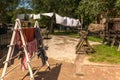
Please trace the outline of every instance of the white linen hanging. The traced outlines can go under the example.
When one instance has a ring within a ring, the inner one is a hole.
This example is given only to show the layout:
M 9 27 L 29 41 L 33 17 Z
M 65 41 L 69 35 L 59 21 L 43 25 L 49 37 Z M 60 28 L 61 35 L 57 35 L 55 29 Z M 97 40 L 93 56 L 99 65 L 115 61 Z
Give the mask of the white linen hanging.
M 30 18 L 29 19 L 33 18 L 33 14 L 28 14 L 26 15 Z
M 63 17 L 64 19 L 63 23 L 62 24 L 63 26 L 67 26 L 67 17 Z
M 57 14 L 55 14 L 56 22 L 58 24 L 59 24 L 63 25 L 64 21 L 64 17 L 61 16 Z
M 40 14 L 34 14 L 33 17 L 33 19 L 40 19 Z
M 78 22 L 77 26 L 81 26 L 81 24 L 78 18 L 77 21 Z
M 41 15 L 52 17 L 53 15 L 53 13 L 42 13 Z
M 73 25 L 71 26 L 76 27 L 78 25 L 78 21 L 75 19 L 73 19 Z
M 73 23 L 72 18 L 67 17 L 67 26 L 72 26 Z
M 18 14 L 17 17 L 19 19 L 25 19 L 25 14 Z

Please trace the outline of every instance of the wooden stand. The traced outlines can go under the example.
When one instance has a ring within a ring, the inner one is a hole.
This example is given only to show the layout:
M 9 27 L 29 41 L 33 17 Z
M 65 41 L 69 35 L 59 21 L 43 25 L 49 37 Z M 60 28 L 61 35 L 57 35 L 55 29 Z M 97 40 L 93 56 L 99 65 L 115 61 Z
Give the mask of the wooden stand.
M 76 47 L 76 54 L 81 53 L 94 52 L 94 50 L 89 43 L 87 39 L 87 34 L 89 33 L 85 31 L 81 31 L 80 34 L 80 39 Z
M 76 53 L 77 55 L 75 61 L 75 68 L 76 70 L 75 75 L 78 76 L 83 76 L 84 74 L 82 70 L 82 68 L 84 64 L 83 63 L 85 55 L 85 53 L 92 52 L 94 52 L 94 50 L 89 43 L 87 39 L 87 34 L 89 33 L 85 31 L 81 31 L 80 34 L 80 39 L 76 47 Z

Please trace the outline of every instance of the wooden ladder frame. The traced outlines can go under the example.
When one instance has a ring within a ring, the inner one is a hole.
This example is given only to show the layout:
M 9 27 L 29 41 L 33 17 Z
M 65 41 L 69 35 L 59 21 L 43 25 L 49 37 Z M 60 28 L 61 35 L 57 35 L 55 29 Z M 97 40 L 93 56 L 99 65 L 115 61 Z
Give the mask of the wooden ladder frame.
M 35 73 L 34 75 L 32 69 L 30 63 L 30 61 L 31 61 L 28 55 L 27 47 L 25 41 L 22 30 L 21 24 L 19 19 L 16 19 L 15 23 L 15 27 L 14 27 L 12 36 L 10 44 L 8 47 L 9 47 L 7 55 L 4 66 L 1 77 L 0 76 L 0 80 L 4 80 L 4 77 L 11 71 L 15 68 L 15 67 L 11 70 L 7 72 L 6 71 L 9 61 L 10 61 L 14 51 L 15 45 L 14 43 L 16 32 L 17 29 L 20 33 L 21 40 L 23 44 L 22 48 L 23 46 L 23 50 L 25 53 L 27 66 L 30 74 L 30 80 L 34 80 L 34 76 L 38 71 L 38 69 Z M 39 25 L 37 21 L 36 21 L 34 26 L 35 28 L 39 28 Z M 50 69 L 50 66 L 47 60 L 46 63 L 49 69 Z M 18 66 L 20 63 L 17 65 Z

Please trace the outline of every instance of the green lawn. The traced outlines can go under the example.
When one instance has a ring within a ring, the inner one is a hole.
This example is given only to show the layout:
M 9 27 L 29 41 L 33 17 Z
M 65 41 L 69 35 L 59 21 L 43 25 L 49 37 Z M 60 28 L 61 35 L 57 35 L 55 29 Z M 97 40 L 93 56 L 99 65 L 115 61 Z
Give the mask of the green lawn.
M 88 40 L 96 42 L 101 42 L 103 40 L 101 38 L 90 36 L 88 36 Z
M 113 47 L 111 48 L 110 46 L 106 45 L 98 45 L 94 47 L 94 48 L 96 52 L 92 54 L 88 54 L 92 57 L 89 59 L 91 62 L 99 62 L 112 63 L 120 63 L 120 52 L 117 51 L 117 47 Z

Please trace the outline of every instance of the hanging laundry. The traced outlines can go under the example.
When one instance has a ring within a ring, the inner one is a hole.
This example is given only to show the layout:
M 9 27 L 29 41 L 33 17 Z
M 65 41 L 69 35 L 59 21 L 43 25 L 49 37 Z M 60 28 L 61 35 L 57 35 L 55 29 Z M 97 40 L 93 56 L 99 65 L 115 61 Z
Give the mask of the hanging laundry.
M 35 37 L 37 41 L 37 46 L 38 48 L 41 44 L 42 46 L 43 41 L 42 36 L 40 32 L 40 29 L 39 28 L 35 28 Z
M 35 28 L 26 28 L 22 29 L 23 31 L 23 32 L 26 42 L 29 42 L 34 40 L 35 30 Z
M 81 24 L 78 18 L 77 21 L 78 22 L 77 26 L 81 26 Z
M 37 51 L 37 42 L 35 38 L 33 41 L 27 43 L 28 58 L 29 57 L 30 59 L 33 55 L 33 53 Z M 22 55 L 21 62 L 21 67 L 23 71 L 27 69 L 27 65 L 25 53 Z
M 33 18 L 33 14 L 28 14 L 26 15 L 30 18 L 29 19 Z
M 38 58 L 41 58 L 43 66 L 44 64 L 45 66 L 47 59 L 48 61 L 48 58 L 45 51 L 43 43 L 42 34 L 41 36 L 40 29 L 39 28 L 35 28 L 35 37 L 37 41 L 38 52 L 37 56 L 38 54 Z M 40 47 L 40 45 L 41 45 L 41 46 Z
M 37 50 L 37 42 L 35 38 L 33 41 L 27 43 L 27 49 L 29 53 L 29 57 L 32 57 L 34 51 L 35 53 Z
M 34 55 L 32 54 L 37 51 L 37 42 L 34 36 L 35 34 L 35 28 L 24 28 L 23 30 L 22 28 L 23 35 L 26 43 L 25 43 L 27 46 L 26 45 L 27 49 L 29 58 L 30 58 Z M 22 44 L 23 46 L 21 38 L 20 33 L 19 31 L 16 31 L 15 39 L 14 44 L 16 44 L 18 49 L 19 50 L 23 50 Z M 27 69 L 26 58 L 24 51 L 21 56 L 21 66 L 22 70 L 23 70 Z
M 19 19 L 25 19 L 25 14 L 18 14 L 17 17 Z
M 72 18 L 67 17 L 67 26 L 72 26 L 73 25 L 73 21 Z
M 40 14 L 34 14 L 33 17 L 33 19 L 40 19 Z
M 34 40 L 35 36 L 35 28 L 24 28 L 23 30 L 22 28 L 23 35 L 26 42 L 30 42 Z M 20 45 L 21 44 L 22 46 L 21 42 L 22 44 L 21 39 L 20 32 L 17 30 L 16 32 L 15 39 L 14 43 L 18 45 Z
M 76 27 L 78 25 L 78 21 L 75 19 L 73 19 L 73 25 L 71 26 Z
M 21 49 L 22 47 L 22 43 L 19 31 L 17 29 L 14 42 L 15 46 L 16 44 L 17 49 Z
M 64 25 L 64 17 L 61 16 L 57 14 L 55 14 L 56 19 L 56 23 L 59 24 Z
M 48 60 L 48 58 L 46 54 L 45 49 L 42 48 L 44 47 L 40 47 L 38 50 L 38 54 L 37 54 L 39 59 L 40 58 L 41 58 L 42 64 L 45 65 L 47 60 Z
M 22 44 L 23 46 L 21 39 L 20 33 L 17 29 L 14 42 L 15 46 L 15 47 L 17 50 L 22 52 L 22 54 L 18 57 L 21 58 L 21 69 L 24 70 L 26 69 L 26 65 L 23 64 L 26 62 L 26 59 L 24 59 L 25 57 L 25 53 L 22 51 L 20 50 L 23 50 Z
M 64 20 L 62 25 L 65 26 L 67 26 L 67 17 L 64 17 Z
M 52 17 L 53 15 L 53 13 L 42 13 L 41 15 Z
M 24 51 L 21 57 L 21 68 L 23 71 L 27 69 L 27 66 L 26 59 Z

